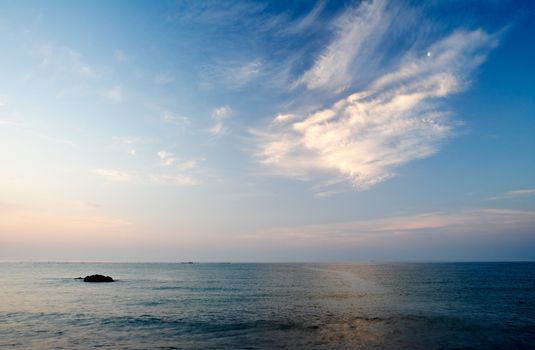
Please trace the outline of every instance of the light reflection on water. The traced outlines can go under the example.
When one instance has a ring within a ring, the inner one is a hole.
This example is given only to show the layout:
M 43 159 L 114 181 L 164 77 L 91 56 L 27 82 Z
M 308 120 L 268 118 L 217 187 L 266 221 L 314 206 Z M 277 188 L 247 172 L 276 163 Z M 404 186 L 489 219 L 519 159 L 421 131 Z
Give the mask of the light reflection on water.
M 47 348 L 82 349 L 90 347 L 143 349 L 148 348 L 205 348 L 222 349 L 249 348 L 345 348 L 349 349 L 370 348 L 390 349 L 403 348 L 532 348 L 535 343 L 535 263 L 408 264 L 94 264 L 40 263 L 1 263 L 0 268 L 0 348 Z M 112 276 L 119 282 L 110 284 L 88 284 L 72 278 L 100 272 Z

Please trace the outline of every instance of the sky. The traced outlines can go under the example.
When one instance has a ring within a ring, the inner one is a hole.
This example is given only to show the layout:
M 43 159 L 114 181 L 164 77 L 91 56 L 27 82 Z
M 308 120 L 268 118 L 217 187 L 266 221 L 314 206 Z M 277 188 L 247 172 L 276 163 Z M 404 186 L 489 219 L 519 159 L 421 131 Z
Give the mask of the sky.
M 0 1 L 0 260 L 63 261 L 249 261 L 253 262 L 332 261 L 491 261 L 535 259 L 535 87 L 534 3 L 529 1 L 235 1 L 183 1 Z

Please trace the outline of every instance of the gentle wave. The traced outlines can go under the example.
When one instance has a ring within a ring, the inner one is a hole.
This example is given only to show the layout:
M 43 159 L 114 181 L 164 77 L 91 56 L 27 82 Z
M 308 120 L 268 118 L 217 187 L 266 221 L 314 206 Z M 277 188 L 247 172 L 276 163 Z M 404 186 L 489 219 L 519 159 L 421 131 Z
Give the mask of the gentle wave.
M 17 349 L 78 349 L 95 348 L 120 349 L 270 349 L 274 348 L 361 349 L 414 349 L 503 348 L 530 349 L 535 343 L 535 264 L 327 264 L 313 265 L 299 264 L 189 265 L 53 264 L 14 265 L 4 264 L 0 270 L 1 291 L 0 308 L 0 348 Z M 87 284 L 70 278 L 100 270 L 117 278 L 122 282 L 104 285 Z

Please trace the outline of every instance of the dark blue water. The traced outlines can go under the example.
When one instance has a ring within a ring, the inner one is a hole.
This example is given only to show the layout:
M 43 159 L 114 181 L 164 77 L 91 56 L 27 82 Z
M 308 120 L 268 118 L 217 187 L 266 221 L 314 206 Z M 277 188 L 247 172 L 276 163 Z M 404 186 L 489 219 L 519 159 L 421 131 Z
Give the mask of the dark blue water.
M 57 263 L 0 263 L 0 349 L 84 349 L 88 348 L 135 349 L 265 349 L 279 348 L 300 349 L 535 349 L 535 263 L 381 264 L 79 264 Z M 88 284 L 72 278 L 95 273 L 111 275 L 120 281 L 110 284 Z

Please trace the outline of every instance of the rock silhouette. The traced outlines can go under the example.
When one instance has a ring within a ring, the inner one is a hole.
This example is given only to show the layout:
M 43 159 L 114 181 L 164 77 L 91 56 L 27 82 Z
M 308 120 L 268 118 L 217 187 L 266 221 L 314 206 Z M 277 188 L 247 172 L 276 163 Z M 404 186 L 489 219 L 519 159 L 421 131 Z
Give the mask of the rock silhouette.
M 97 274 L 93 275 L 87 276 L 83 279 L 84 281 L 85 282 L 114 282 L 113 278 L 109 276 L 99 275 L 101 274 Z

